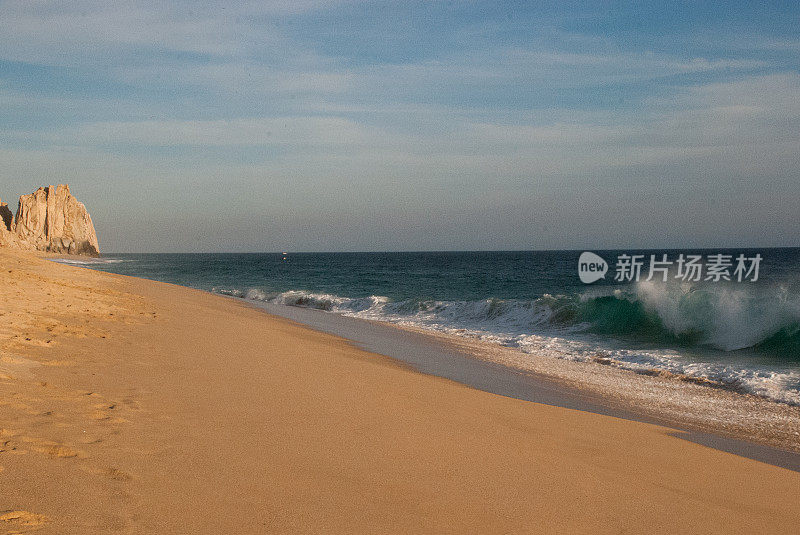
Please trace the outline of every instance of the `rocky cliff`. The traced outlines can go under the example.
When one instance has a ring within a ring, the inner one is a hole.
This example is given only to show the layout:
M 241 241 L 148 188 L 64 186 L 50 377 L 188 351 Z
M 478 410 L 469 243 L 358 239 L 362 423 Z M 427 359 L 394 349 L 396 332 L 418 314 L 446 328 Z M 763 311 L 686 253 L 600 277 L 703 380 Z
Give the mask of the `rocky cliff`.
M 29 250 L 35 250 L 69 254 L 78 254 L 95 256 L 99 254 L 99 247 L 93 223 L 84 205 L 71 195 L 67 184 L 39 188 L 32 194 L 20 196 L 17 213 L 14 217 L 6 204 L 0 201 L 0 246 Z

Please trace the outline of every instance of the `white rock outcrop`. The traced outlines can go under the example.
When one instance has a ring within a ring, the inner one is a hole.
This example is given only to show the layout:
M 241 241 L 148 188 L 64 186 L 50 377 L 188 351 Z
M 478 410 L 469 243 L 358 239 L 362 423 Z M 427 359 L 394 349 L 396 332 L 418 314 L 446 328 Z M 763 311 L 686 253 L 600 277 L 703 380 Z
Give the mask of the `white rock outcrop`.
M 40 188 L 32 194 L 20 196 L 17 214 L 13 216 L 5 203 L 0 202 L 0 246 L 29 250 L 36 250 L 67 254 L 74 254 L 95 256 L 99 255 L 99 246 L 92 220 L 84 205 L 72 196 L 67 185 L 50 186 Z

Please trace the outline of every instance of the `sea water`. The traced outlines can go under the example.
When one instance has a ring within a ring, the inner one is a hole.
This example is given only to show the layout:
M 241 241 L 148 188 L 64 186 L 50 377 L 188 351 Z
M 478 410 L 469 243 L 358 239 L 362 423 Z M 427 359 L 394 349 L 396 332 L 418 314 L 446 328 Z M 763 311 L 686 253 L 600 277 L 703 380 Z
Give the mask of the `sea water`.
M 465 336 L 518 349 L 534 358 L 543 356 L 576 360 L 604 360 L 620 367 L 640 371 L 663 371 L 707 379 L 718 385 L 800 406 L 800 248 L 684 251 L 595 251 L 611 263 L 622 253 L 676 257 L 680 254 L 730 254 L 762 257 L 758 281 L 683 281 L 670 272 L 666 283 L 659 278 L 622 283 L 614 280 L 613 265 L 605 278 L 587 286 L 578 277 L 579 251 L 195 254 L 108 254 L 98 259 L 64 260 L 100 270 L 168 282 L 249 300 L 320 309 L 333 313 Z

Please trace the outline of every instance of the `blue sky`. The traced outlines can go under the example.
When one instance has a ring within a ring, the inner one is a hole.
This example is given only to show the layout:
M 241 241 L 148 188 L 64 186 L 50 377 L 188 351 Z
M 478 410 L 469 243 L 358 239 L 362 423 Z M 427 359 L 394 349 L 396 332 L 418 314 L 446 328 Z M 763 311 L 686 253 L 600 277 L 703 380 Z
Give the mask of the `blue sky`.
M 268 2 L 69 2 L 0 2 L 0 195 L 6 202 L 43 184 L 65 182 L 90 209 L 105 251 L 173 251 L 371 250 L 797 246 L 800 226 L 800 14 L 797 3 L 531 2 L 376 2 L 299 0 Z

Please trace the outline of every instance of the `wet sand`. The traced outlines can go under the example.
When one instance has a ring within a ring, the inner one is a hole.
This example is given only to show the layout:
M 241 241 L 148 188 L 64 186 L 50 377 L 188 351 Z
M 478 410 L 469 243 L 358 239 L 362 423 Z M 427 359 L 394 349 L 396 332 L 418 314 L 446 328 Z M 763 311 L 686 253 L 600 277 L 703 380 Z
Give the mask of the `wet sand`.
M 0 531 L 51 533 L 369 533 L 690 532 L 723 533 L 750 531 L 781 533 L 794 529 L 800 521 L 796 492 L 800 479 L 797 472 L 683 440 L 668 427 L 494 394 L 416 371 L 399 362 L 352 346 L 348 341 L 254 309 L 246 303 L 180 287 L 59 265 L 26 254 L 0 253 Z
M 761 398 L 683 381 L 680 377 L 667 375 L 647 375 L 590 362 L 571 361 L 531 354 L 469 338 L 328 313 L 321 310 L 250 301 L 251 305 L 271 313 L 347 339 L 362 349 L 390 357 L 424 373 L 453 380 L 465 385 L 492 393 L 528 401 L 672 427 L 676 436 L 753 459 L 800 472 L 800 409 Z

